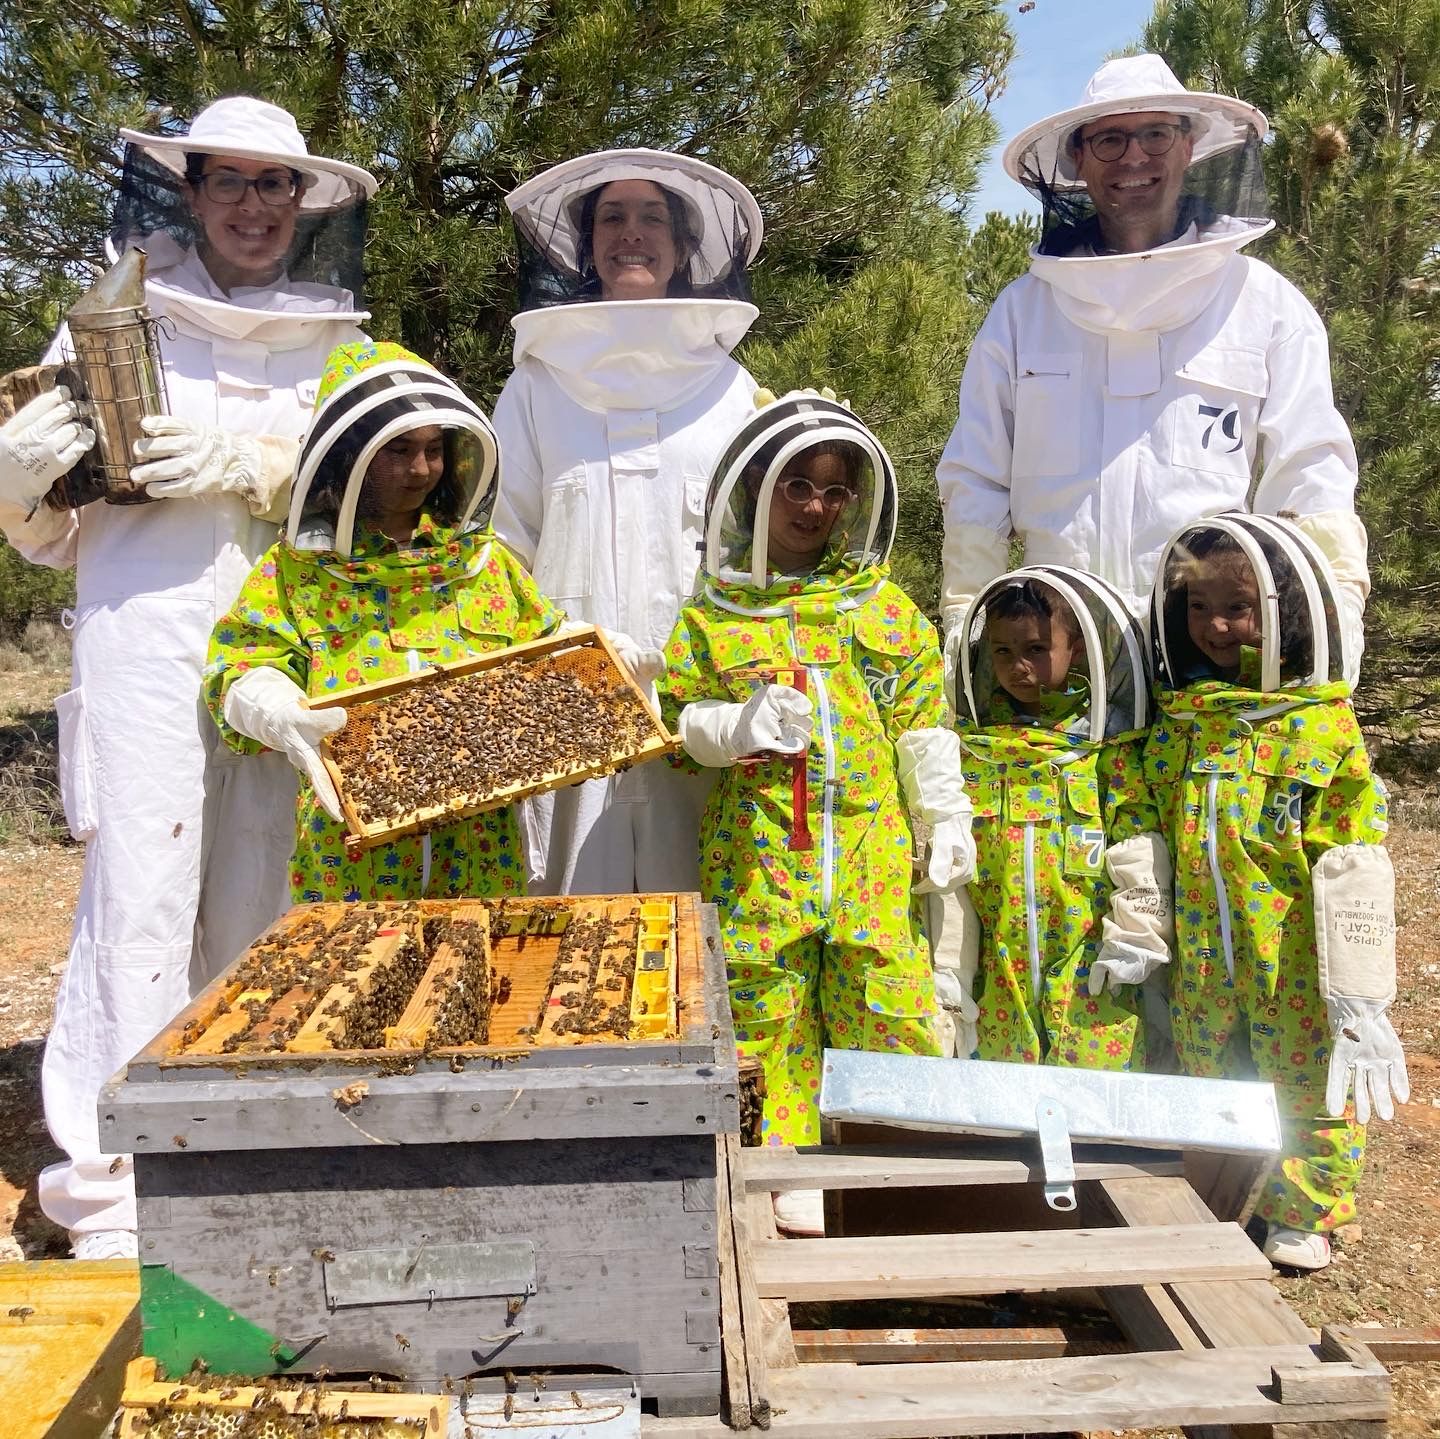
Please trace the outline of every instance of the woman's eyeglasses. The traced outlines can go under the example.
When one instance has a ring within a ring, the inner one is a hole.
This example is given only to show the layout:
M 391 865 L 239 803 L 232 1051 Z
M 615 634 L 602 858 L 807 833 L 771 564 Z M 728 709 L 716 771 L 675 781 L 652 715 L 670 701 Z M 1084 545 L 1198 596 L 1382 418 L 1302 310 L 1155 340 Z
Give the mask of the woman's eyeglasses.
M 242 202 L 248 189 L 253 186 L 260 201 L 267 205 L 278 208 L 292 203 L 299 189 L 299 182 L 290 171 L 270 171 L 253 178 L 232 170 L 217 170 L 199 177 L 198 187 L 208 200 L 221 205 L 235 205 Z
M 804 477 L 788 477 L 778 482 L 778 487 L 788 501 L 798 507 L 806 506 L 817 497 L 825 509 L 835 509 L 856 498 L 856 490 L 848 486 L 838 484 L 819 489 Z
M 1107 129 L 1082 139 L 1082 143 L 1096 160 L 1103 163 L 1111 163 L 1120 159 L 1128 151 L 1131 140 L 1135 140 L 1146 155 L 1156 157 L 1166 154 L 1172 149 L 1178 137 L 1189 130 L 1188 122 L 1183 121 L 1179 123 L 1156 122 L 1134 130 L 1118 128 Z

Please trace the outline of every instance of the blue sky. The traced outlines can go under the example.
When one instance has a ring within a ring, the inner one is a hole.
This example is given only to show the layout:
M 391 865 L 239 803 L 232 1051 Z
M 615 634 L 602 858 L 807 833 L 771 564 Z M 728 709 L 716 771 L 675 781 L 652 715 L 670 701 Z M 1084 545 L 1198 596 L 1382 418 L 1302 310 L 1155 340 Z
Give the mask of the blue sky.
M 1154 7 L 1153 0 L 1035 0 L 1034 8 L 1025 14 L 1018 13 L 1019 0 L 1005 0 L 1017 44 L 1016 57 L 1009 71 L 1007 87 L 991 109 L 1000 130 L 1000 140 L 982 173 L 982 183 L 970 212 L 977 222 L 988 210 L 1039 212 L 1021 188 L 1002 171 L 999 158 L 1005 142 L 1028 123 L 1076 103 L 1087 80 L 1108 55 L 1136 42 Z

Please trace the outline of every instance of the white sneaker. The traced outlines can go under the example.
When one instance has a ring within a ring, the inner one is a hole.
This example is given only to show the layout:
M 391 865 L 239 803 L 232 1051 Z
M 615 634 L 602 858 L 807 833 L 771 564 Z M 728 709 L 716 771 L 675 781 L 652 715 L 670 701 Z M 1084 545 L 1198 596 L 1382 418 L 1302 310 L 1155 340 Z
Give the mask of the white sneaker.
M 779 1192 L 773 1195 L 773 1206 L 777 1228 L 793 1237 L 824 1237 L 824 1218 L 823 1191 L 818 1189 Z
M 78 1260 L 138 1259 L 137 1234 L 132 1230 L 112 1229 L 78 1234 L 72 1231 L 72 1255 Z
M 1323 1269 L 1331 1263 L 1331 1242 L 1326 1234 L 1297 1230 L 1271 1225 L 1262 1249 L 1264 1254 L 1272 1264 L 1310 1271 Z

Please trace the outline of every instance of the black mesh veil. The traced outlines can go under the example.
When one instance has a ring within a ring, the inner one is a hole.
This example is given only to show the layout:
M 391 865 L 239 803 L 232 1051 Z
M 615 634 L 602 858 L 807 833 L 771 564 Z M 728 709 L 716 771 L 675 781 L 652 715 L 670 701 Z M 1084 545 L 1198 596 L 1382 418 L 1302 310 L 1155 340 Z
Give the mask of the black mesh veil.
M 656 184 L 665 197 L 678 264 L 664 297 L 750 301 L 747 266 L 758 248 L 763 228 L 757 204 L 743 185 L 711 165 L 667 152 L 632 150 L 603 152 L 562 163 L 525 183 L 506 198 L 515 221 L 519 266 L 519 307 L 521 311 L 603 299 L 592 245 L 595 210 L 604 188 L 615 181 L 637 179 Z
M 1264 179 L 1261 140 L 1252 130 L 1244 143 L 1198 160 L 1187 168 L 1174 222 L 1165 244 L 1186 237 L 1209 239 L 1266 225 L 1269 218 L 1269 201 Z M 1040 145 L 1022 153 L 1017 162 L 1021 181 L 1042 206 L 1041 254 L 1059 257 L 1106 253 L 1094 205 L 1086 188 L 1064 172 L 1070 167 L 1065 157 L 1066 141 L 1056 151 Z
M 153 262 L 166 252 L 155 244 L 156 235 L 169 235 L 178 254 L 200 245 L 204 235 L 188 203 L 189 185 L 181 176 L 141 147 L 133 143 L 127 146 L 119 191 L 112 218 L 111 243 L 117 254 L 134 244 L 150 250 Z M 295 235 L 283 268 L 291 283 L 306 283 L 349 292 L 358 306 L 363 300 L 363 257 L 367 218 L 364 193 L 357 185 L 343 204 L 322 207 L 302 205 L 297 213 Z

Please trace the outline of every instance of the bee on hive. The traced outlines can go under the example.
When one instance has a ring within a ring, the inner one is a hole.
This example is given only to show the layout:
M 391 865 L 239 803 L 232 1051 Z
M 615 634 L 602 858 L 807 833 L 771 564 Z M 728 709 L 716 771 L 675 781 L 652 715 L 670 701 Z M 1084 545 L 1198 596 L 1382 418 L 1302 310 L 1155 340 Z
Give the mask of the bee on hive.
M 320 740 L 345 725 L 344 709 L 309 710 L 307 700 L 542 637 L 556 631 L 563 617 L 489 528 L 498 487 L 497 444 L 488 418 L 461 390 L 427 363 L 395 345 L 366 343 L 340 347 L 329 357 L 310 431 L 303 442 L 285 538 L 267 552 L 212 635 L 206 674 L 206 700 L 229 745 L 245 754 L 271 748 L 284 752 L 309 780 L 302 797 L 291 874 L 291 896 L 298 901 L 521 893 L 524 873 L 514 817 L 502 808 L 363 851 L 347 850 L 337 794 L 320 756 Z M 385 761 L 369 765 L 356 801 L 382 816 L 414 807 L 459 768 L 478 786 L 496 757 L 462 755 L 453 742 L 459 710 L 470 697 L 430 692 L 391 726 Z M 357 725 L 355 737 L 340 735 L 340 747 L 365 741 L 368 725 Z M 523 698 L 508 693 L 505 703 L 519 709 Z

